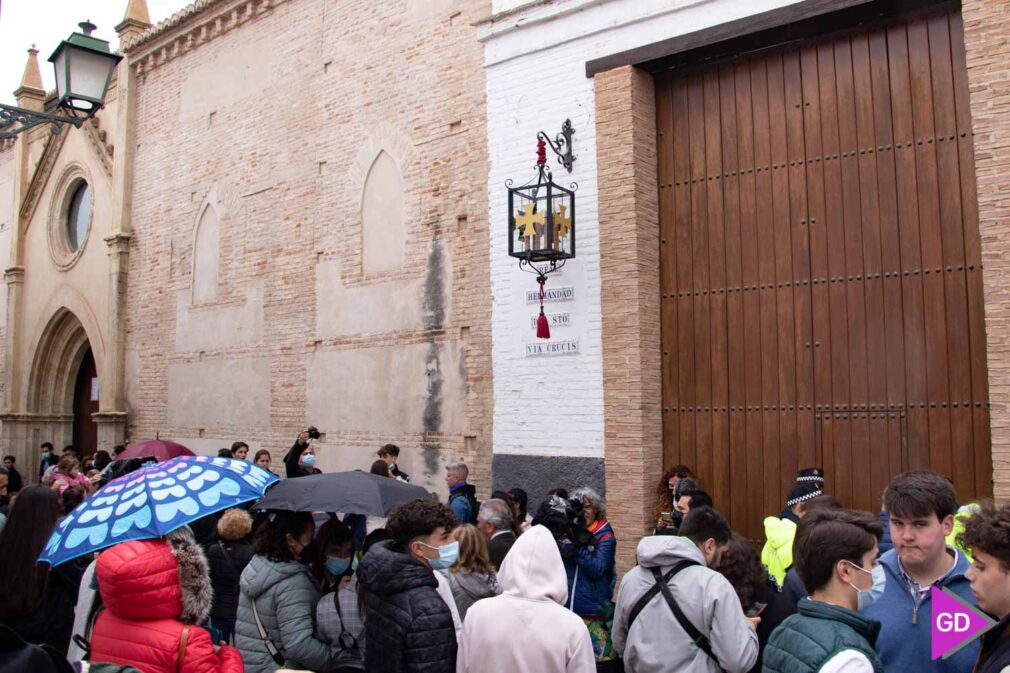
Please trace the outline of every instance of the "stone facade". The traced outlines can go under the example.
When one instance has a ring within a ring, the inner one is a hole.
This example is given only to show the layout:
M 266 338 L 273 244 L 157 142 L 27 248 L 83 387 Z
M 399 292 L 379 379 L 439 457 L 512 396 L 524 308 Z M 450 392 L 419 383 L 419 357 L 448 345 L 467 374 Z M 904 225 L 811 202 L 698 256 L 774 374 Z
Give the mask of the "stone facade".
M 442 464 L 464 459 L 482 490 L 490 484 L 491 382 L 486 190 L 477 176 L 487 173 L 482 52 L 470 25 L 488 10 L 482 1 L 370 4 L 291 0 L 202 0 L 151 28 L 142 1 L 131 0 L 131 12 L 144 11 L 120 26 L 124 54 L 114 99 L 98 117 L 116 150 L 107 169 L 90 155 L 88 134 L 71 129 L 38 208 L 42 218 L 59 197 L 60 174 L 75 162 L 109 187 L 96 193 L 95 226 L 77 269 L 93 251 L 97 260 L 86 276 L 53 267 L 43 240 L 25 253 L 24 288 L 42 326 L 64 305 L 74 317 L 95 314 L 101 335 L 84 328 L 97 359 L 104 410 L 117 376 L 122 390 L 108 411 L 124 413 L 127 439 L 172 438 L 208 454 L 238 439 L 271 451 L 276 466 L 300 430 L 311 424 L 322 432 L 318 463 L 324 470 L 368 468 L 381 444 L 393 441 L 403 449 L 399 465 L 425 487 L 444 490 Z M 6 445 L 28 459 L 42 439 L 68 441 L 47 427 L 8 440 Z M 39 134 L 0 153 L 0 172 L 11 153 L 47 142 Z M 37 335 L 26 334 L 19 361 L 30 362 Z M 68 307 L 61 293 L 80 294 L 87 287 L 93 294 Z M 8 376 L 9 385 L 33 385 L 27 371 Z

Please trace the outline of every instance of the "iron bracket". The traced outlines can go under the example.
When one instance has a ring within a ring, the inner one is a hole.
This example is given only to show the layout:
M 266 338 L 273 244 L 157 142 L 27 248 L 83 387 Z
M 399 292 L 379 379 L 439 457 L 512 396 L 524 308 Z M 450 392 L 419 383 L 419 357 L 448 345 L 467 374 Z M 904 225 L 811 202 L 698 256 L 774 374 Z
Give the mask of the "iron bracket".
M 572 154 L 572 135 L 576 132 L 572 125 L 570 119 L 566 119 L 563 124 L 561 130 L 553 140 L 543 131 L 538 132 L 537 137 L 545 141 L 551 148 L 553 152 L 557 155 L 559 163 L 566 168 L 570 174 L 572 171 L 572 165 L 577 157 Z
M 79 129 L 84 121 L 85 117 L 71 117 L 30 110 L 0 103 L 0 127 L 15 123 L 21 125 L 13 130 L 0 130 L 0 139 L 9 139 L 14 138 L 20 133 L 43 124 L 50 123 L 52 134 L 60 134 L 62 124 L 70 124 Z

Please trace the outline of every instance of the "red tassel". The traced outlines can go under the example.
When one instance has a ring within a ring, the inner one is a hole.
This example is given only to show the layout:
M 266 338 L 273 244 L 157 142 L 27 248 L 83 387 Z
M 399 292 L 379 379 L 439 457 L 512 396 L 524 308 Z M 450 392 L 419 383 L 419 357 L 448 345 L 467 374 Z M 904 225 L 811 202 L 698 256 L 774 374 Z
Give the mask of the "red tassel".
M 537 338 L 548 339 L 551 337 L 550 333 L 549 324 L 541 306 L 541 311 L 539 316 L 537 319 Z
M 546 280 L 546 276 L 539 276 L 537 280 L 540 285 L 539 297 L 540 301 L 540 313 L 537 320 L 537 338 L 550 339 L 550 333 L 549 324 L 544 311 L 544 287 Z

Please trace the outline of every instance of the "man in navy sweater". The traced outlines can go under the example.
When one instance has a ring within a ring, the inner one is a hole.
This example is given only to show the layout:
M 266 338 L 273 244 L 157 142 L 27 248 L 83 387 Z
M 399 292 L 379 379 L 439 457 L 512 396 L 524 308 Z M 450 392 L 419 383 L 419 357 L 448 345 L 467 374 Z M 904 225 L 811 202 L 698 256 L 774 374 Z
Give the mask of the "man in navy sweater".
M 970 603 L 975 604 L 969 582 L 965 575 L 970 563 L 963 553 L 947 545 L 945 539 L 953 528 L 953 517 L 958 507 L 954 488 L 946 478 L 933 472 L 915 471 L 899 475 L 887 487 L 884 494 L 885 509 L 890 515 L 890 531 L 894 548 L 880 557 L 879 562 L 885 568 L 886 584 L 883 597 L 862 612 L 883 625 L 875 646 L 886 671 L 923 673 L 960 673 L 971 671 L 979 652 L 978 640 L 971 643 L 947 659 L 931 660 L 931 632 L 932 614 L 930 592 L 934 585 L 951 591 Z

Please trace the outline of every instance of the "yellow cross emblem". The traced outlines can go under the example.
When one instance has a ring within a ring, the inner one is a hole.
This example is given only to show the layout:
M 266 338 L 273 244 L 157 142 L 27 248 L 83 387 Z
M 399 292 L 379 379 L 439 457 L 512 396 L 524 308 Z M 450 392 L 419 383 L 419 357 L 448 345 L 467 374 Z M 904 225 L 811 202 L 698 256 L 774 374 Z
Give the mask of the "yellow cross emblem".
M 542 211 L 538 213 L 534 213 L 534 203 L 526 203 L 521 212 L 515 216 L 516 227 L 520 229 L 520 236 L 524 238 L 529 238 L 539 234 L 542 229 L 544 221 L 544 214 Z
M 558 239 L 565 237 L 568 233 L 571 226 L 571 219 L 566 215 L 567 206 L 563 205 L 559 205 L 559 211 L 554 212 L 553 220 L 556 230 Z

